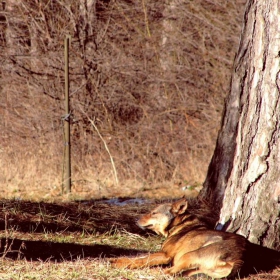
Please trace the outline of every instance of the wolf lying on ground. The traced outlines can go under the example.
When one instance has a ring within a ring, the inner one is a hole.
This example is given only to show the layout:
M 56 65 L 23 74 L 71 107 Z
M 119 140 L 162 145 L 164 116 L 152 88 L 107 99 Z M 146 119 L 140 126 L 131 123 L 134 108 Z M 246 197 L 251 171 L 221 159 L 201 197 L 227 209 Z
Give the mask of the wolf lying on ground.
M 117 267 L 137 268 L 171 264 L 173 265 L 165 270 L 165 274 L 174 274 L 182 272 L 184 276 L 190 276 L 195 274 L 202 273 L 214 278 L 221 278 L 235 275 L 241 267 L 243 263 L 247 242 L 245 238 L 237 234 L 212 230 L 206 223 L 188 211 L 188 201 L 184 198 L 172 203 L 168 203 L 160 205 L 148 214 L 142 216 L 137 222 L 140 227 L 144 229 L 149 229 L 168 238 L 163 244 L 160 252 L 150 254 L 142 257 L 130 258 L 123 257 L 110 260 L 112 266 Z

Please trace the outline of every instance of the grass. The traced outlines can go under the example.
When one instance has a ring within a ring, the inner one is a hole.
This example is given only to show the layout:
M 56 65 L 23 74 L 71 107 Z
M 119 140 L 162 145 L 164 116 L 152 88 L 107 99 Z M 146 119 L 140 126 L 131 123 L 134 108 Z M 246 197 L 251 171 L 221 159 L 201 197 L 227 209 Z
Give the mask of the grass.
M 7 277 L 2 279 L 116 279 L 116 277 L 125 277 L 131 279 L 140 279 L 136 275 L 142 272 L 111 270 L 109 263 L 103 259 L 101 252 L 96 253 L 94 250 L 94 245 L 97 244 L 105 248 L 109 248 L 115 246 L 120 246 L 125 243 L 125 240 L 129 240 L 128 245 L 129 243 L 136 244 L 140 242 L 135 242 L 136 237 L 126 233 L 109 235 L 107 234 L 95 236 L 80 234 L 64 234 L 31 234 L 28 236 L 14 233 L 13 236 L 14 240 L 19 240 L 25 243 L 27 249 L 30 245 L 29 241 L 34 241 L 36 247 L 39 244 L 48 244 L 54 249 L 59 247 L 60 251 L 63 255 L 63 258 L 56 261 L 51 259 L 51 252 L 49 256 L 50 257 L 44 256 L 42 260 L 37 260 L 23 259 L 21 254 L 19 254 L 20 259 L 5 258 L 1 261 L 2 270 L 0 273 L 0 278 L 1 280 L 4 272 Z M 80 255 L 73 253 L 73 244 L 78 245 L 80 249 L 85 248 L 92 247 L 92 252 L 86 251 L 83 256 L 82 251 Z M 69 253 L 67 250 L 63 251 L 63 244 L 69 245 Z M 148 276 L 148 270 L 142 274 Z M 23 238 L 28 238 L 28 241 L 23 241 Z M 53 244 L 59 244 L 57 247 Z M 100 253 L 101 257 L 97 256 Z
M 112 206 L 101 203 L 72 203 L 58 204 L 11 201 L 2 201 L 1 222 L 1 262 L 0 279 L 141 279 L 151 279 L 150 270 L 136 271 L 130 271 L 111 269 L 109 263 L 103 258 L 127 254 L 132 254 L 159 249 L 161 240 L 159 237 L 152 235 L 143 237 L 143 232 L 135 226 L 123 227 L 114 216 L 118 207 L 118 217 L 123 223 L 127 223 L 131 218 L 135 219 L 138 214 L 147 209 L 147 206 L 135 207 L 129 207 Z M 161 272 L 152 270 L 156 276 Z M 65 214 L 58 215 L 58 211 Z
M 164 275 L 161 267 L 134 270 L 124 269 L 112 269 L 106 258 L 124 255 L 134 255 L 144 253 L 148 251 L 159 251 L 164 238 L 143 231 L 135 225 L 135 219 L 141 214 L 146 212 L 160 201 L 152 201 L 146 204 L 110 205 L 101 200 L 78 202 L 52 203 L 9 200 L 1 200 L 2 208 L 0 214 L 0 252 L 1 256 L 0 279 L 127 279 L 182 279 L 184 278 Z M 280 269 L 276 270 L 270 273 L 257 274 L 246 279 L 280 279 Z M 207 279 L 201 275 L 195 279 Z

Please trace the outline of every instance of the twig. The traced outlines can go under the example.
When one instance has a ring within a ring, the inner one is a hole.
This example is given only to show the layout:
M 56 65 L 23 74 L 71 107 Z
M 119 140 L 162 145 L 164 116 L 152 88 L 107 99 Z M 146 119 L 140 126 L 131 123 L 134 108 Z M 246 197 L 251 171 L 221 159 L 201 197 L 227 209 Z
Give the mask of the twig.
M 98 129 L 93 120 L 92 120 L 88 117 L 87 117 L 90 122 L 96 131 L 98 135 L 102 141 L 106 150 L 108 154 L 109 155 L 113 170 L 114 174 L 115 182 L 116 180 L 116 185 L 120 184 L 119 183 L 119 182 L 116 169 L 114 161 L 107 144 L 106 142 L 100 133 Z

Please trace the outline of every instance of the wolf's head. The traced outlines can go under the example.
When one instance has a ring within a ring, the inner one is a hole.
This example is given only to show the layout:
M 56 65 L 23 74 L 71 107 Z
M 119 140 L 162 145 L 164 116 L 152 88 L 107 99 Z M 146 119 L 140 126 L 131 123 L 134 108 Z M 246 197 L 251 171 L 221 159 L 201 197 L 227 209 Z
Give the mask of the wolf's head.
M 138 226 L 142 228 L 143 229 L 150 229 L 159 234 L 166 236 L 168 235 L 168 229 L 173 220 L 178 216 L 185 213 L 188 205 L 187 199 L 183 198 L 173 203 L 168 203 L 160 205 L 147 214 L 142 216 L 137 222 Z

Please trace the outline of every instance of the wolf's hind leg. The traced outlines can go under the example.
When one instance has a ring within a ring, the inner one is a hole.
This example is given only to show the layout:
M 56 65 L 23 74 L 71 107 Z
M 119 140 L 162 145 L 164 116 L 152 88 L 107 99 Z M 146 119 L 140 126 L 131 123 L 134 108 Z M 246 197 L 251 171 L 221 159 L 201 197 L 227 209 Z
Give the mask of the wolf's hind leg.
M 166 270 L 165 273 L 171 274 L 175 274 L 179 272 L 183 272 L 184 270 L 183 276 L 191 276 L 197 274 L 202 273 L 214 278 L 220 278 L 227 277 L 231 272 L 233 268 L 234 262 L 227 262 L 219 260 L 219 255 L 211 254 L 211 251 L 208 252 L 208 256 L 204 246 L 203 250 L 200 249 L 195 251 L 189 252 L 180 257 L 179 259 L 174 262 L 174 266 Z M 201 250 L 205 254 L 201 255 Z
M 168 274 L 175 274 L 186 270 L 190 270 L 190 274 L 192 271 L 196 271 L 190 275 L 200 273 L 199 266 L 200 268 L 199 260 L 196 251 L 191 251 L 193 252 L 189 252 L 180 257 L 178 260 L 174 260 L 174 262 L 173 266 L 165 270 L 165 273 Z

